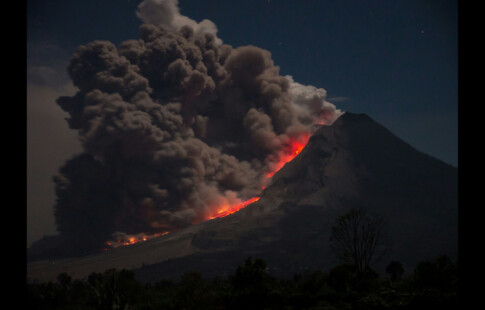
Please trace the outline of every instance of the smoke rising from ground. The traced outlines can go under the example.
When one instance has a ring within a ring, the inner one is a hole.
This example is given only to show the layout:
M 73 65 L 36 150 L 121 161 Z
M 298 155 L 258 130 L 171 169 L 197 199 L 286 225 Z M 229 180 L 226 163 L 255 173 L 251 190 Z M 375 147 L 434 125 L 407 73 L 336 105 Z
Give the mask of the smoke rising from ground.
M 233 205 L 259 195 L 267 173 L 271 171 L 284 155 L 290 142 L 310 133 L 314 124 L 330 124 L 342 113 L 325 100 L 326 93 L 323 89 L 302 85 L 294 81 L 291 76 L 281 76 L 268 51 L 254 46 L 232 47 L 217 39 L 215 24 L 207 20 L 198 23 L 180 14 L 176 0 L 146 0 L 140 4 L 137 16 L 146 23 L 140 26 L 140 38 L 126 41 L 116 46 L 108 41 L 94 41 L 77 49 L 67 69 L 73 83 L 79 90 L 73 97 L 59 97 L 57 104 L 69 114 L 68 124 L 71 129 L 77 130 L 84 152 L 67 161 L 55 178 L 57 199 L 55 213 L 59 233 L 77 240 L 83 246 L 96 246 L 117 231 L 129 234 L 171 231 L 208 219 L 221 205 Z

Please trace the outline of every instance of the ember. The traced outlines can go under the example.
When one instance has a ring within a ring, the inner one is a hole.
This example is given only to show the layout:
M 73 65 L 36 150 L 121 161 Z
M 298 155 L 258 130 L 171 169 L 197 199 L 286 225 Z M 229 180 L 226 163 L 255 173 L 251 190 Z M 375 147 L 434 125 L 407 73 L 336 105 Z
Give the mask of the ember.
M 106 241 L 105 244 L 107 247 L 102 250 L 106 250 L 110 248 L 116 248 L 120 246 L 125 246 L 134 244 L 142 241 L 146 241 L 154 238 L 157 237 L 163 236 L 169 233 L 168 231 L 159 233 L 152 234 L 148 234 L 142 233 L 134 235 L 128 235 L 124 233 L 114 233 L 113 235 L 113 239 L 115 240 Z

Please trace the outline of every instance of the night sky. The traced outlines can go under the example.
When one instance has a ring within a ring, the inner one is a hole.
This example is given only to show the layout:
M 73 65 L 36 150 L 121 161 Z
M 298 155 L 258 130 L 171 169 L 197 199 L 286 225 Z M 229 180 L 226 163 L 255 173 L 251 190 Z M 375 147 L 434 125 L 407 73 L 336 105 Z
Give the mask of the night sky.
M 324 88 L 327 92 L 327 99 L 343 111 L 365 113 L 419 150 L 454 166 L 458 165 L 457 143 L 458 137 L 458 14 L 457 1 L 364 0 L 253 0 L 237 1 L 215 0 L 179 0 L 180 13 L 198 22 L 207 18 L 217 25 L 219 38 L 233 46 L 253 45 L 269 50 L 282 75 L 290 75 L 299 83 Z M 54 218 L 52 214 L 55 197 L 52 177 L 67 158 L 81 151 L 75 131 L 69 129 L 64 118 L 68 116 L 54 103 L 57 96 L 74 94 L 76 90 L 72 85 L 66 71 L 69 59 L 79 45 L 98 40 L 107 40 L 116 44 L 129 39 L 138 39 L 138 27 L 142 24 L 135 14 L 140 1 L 118 0 L 28 0 L 27 5 L 27 202 L 27 246 L 47 234 L 55 234 Z

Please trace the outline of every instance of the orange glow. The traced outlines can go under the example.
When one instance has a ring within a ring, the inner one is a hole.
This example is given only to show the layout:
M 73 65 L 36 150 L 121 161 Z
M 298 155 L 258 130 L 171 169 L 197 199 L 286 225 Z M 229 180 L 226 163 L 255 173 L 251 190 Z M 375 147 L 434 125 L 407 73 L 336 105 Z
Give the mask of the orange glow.
M 261 191 L 265 189 L 269 181 L 274 175 L 277 172 L 287 163 L 294 159 L 301 152 L 308 142 L 311 135 L 307 133 L 295 138 L 290 138 L 285 148 L 279 155 L 276 162 L 272 162 L 269 168 L 271 170 L 264 174 L 263 179 L 263 183 L 261 187 Z M 239 204 L 233 205 L 223 205 L 216 209 L 215 214 L 211 215 L 208 219 L 222 218 L 234 213 L 259 200 L 261 197 L 254 197 Z
M 116 240 L 106 241 L 105 244 L 108 248 L 103 248 L 103 250 L 106 250 L 110 248 L 115 248 L 121 246 L 125 246 L 130 245 L 144 241 L 146 241 L 153 238 L 163 236 L 168 234 L 169 232 L 167 231 L 165 232 L 158 233 L 152 234 L 147 234 L 143 233 L 135 235 L 130 235 L 125 238 Z
M 279 171 L 284 165 L 294 159 L 303 149 L 309 141 L 310 135 L 308 134 L 304 134 L 297 138 L 299 139 L 294 138 L 290 139 L 286 149 L 281 153 L 276 163 L 272 165 L 271 170 L 265 174 L 265 181 L 273 177 L 275 173 Z M 264 189 L 267 185 L 262 185 Z
M 257 201 L 261 198 L 259 197 L 254 197 L 250 199 L 239 204 L 232 206 L 223 205 L 217 212 L 216 214 L 209 217 L 209 219 L 220 218 L 225 217 L 236 212 Z
M 261 190 L 264 190 L 269 183 L 269 181 L 274 175 L 277 172 L 287 163 L 294 159 L 301 152 L 308 142 L 310 137 L 310 133 L 305 133 L 296 138 L 290 138 L 285 147 L 278 155 L 278 157 L 268 165 L 269 169 L 263 176 Z M 254 197 L 243 202 L 236 203 L 231 205 L 230 203 L 223 204 L 215 209 L 214 213 L 207 216 L 206 220 L 218 218 L 222 218 L 234 213 L 259 200 L 261 197 Z M 142 234 L 128 236 L 122 240 L 110 241 L 105 242 L 108 248 L 112 248 L 129 245 L 168 234 L 170 232 L 164 232 L 162 233 L 157 233 L 152 235 Z

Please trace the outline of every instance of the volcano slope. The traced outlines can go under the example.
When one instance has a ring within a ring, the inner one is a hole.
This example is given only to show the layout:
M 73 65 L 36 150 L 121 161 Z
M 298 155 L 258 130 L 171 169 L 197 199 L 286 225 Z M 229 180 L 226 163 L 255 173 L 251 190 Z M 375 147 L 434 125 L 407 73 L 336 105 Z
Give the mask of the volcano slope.
M 186 272 L 194 270 L 208 277 L 229 275 L 248 256 L 265 259 L 272 275 L 285 276 L 317 269 L 327 270 L 336 264 L 334 252 L 330 248 L 330 232 L 337 218 L 353 208 L 365 208 L 369 214 L 384 219 L 385 227 L 381 245 L 386 248 L 386 254 L 372 266 L 381 272 L 390 260 L 399 260 L 407 270 L 413 268 L 417 262 L 444 254 L 456 258 L 458 247 L 458 169 L 418 151 L 366 115 L 346 112 L 330 126 L 323 126 L 316 131 L 300 154 L 275 174 L 269 186 L 263 191 L 260 200 L 229 216 L 212 220 L 136 245 L 111 250 L 101 254 L 52 262 L 41 261 L 28 264 L 28 278 L 41 281 L 55 278 L 61 272 L 68 272 L 74 277 L 83 277 L 94 271 L 102 271 L 109 268 L 124 268 L 133 269 L 140 280 L 149 282 L 167 278 L 177 278 Z

